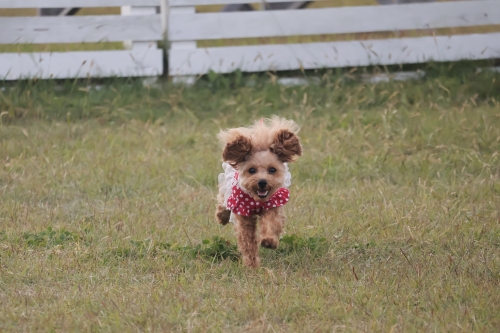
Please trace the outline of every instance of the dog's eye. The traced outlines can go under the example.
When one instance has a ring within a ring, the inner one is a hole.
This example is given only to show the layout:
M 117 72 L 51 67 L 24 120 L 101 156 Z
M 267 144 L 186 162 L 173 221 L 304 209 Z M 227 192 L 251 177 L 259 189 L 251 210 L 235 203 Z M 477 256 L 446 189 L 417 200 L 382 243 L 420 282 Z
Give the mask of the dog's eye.
M 255 174 L 256 172 L 257 171 L 253 168 L 249 168 L 251 169 L 248 169 L 248 172 L 251 174 Z
M 275 173 L 277 170 L 273 167 L 272 167 L 268 169 L 268 172 L 271 174 Z

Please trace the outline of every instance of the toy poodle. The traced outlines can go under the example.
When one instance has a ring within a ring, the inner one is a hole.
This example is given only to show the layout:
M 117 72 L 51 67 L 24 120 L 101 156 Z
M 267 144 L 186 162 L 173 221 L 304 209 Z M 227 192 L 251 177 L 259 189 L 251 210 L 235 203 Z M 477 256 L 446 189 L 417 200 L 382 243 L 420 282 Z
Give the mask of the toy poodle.
M 253 268 L 259 267 L 260 262 L 258 251 L 259 244 L 267 248 L 276 249 L 279 244 L 279 237 L 283 230 L 285 221 L 284 206 L 289 200 L 289 187 L 292 182 L 287 163 L 296 161 L 298 157 L 302 155 L 302 148 L 297 134 L 299 129 L 298 125 L 293 121 L 274 116 L 270 119 L 263 119 L 248 127 L 233 128 L 220 131 L 218 135 L 223 150 L 222 155 L 224 173 L 219 175 L 219 192 L 217 197 L 216 218 L 223 226 L 229 222 L 234 222 L 239 252 L 241 252 L 244 265 Z M 257 234 L 257 223 L 260 219 L 260 226 Z

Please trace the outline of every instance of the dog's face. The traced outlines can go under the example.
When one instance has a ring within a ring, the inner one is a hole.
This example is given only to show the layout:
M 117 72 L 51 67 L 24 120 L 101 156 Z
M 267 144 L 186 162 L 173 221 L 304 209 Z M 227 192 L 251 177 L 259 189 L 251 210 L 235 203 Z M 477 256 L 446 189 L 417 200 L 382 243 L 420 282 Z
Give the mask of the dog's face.
M 247 159 L 236 166 L 239 174 L 240 186 L 256 200 L 259 201 L 267 201 L 274 193 L 278 189 L 284 186 L 285 178 L 285 168 L 283 163 L 278 158 L 276 154 L 272 153 L 269 151 L 260 151 L 249 155 Z
M 302 155 L 302 149 L 298 136 L 293 132 L 297 125 L 291 121 L 275 117 L 266 124 L 260 122 L 249 128 L 231 129 L 220 134 L 221 141 L 225 144 L 222 156 L 224 161 L 229 163 L 238 170 L 240 187 L 258 201 L 265 202 L 280 188 L 284 186 L 285 178 L 285 162 L 292 162 Z

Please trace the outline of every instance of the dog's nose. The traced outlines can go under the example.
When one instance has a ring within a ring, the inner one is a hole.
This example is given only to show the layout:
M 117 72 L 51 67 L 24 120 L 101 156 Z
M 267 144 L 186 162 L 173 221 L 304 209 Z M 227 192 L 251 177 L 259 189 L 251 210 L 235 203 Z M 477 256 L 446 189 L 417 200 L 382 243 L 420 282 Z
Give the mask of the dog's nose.
M 260 181 L 259 179 L 258 186 L 261 188 L 265 188 L 267 185 L 267 181 L 263 179 L 261 179 Z

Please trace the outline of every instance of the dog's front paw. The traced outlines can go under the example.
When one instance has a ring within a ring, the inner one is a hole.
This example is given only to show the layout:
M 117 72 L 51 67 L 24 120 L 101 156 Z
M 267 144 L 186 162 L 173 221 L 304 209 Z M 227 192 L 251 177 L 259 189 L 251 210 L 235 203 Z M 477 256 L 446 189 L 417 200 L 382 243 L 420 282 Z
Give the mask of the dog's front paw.
M 261 246 L 267 248 L 271 249 L 275 249 L 278 247 L 279 243 L 280 242 L 276 239 L 269 238 L 265 238 L 261 240 Z
M 230 210 L 226 210 L 224 207 L 220 206 L 217 209 L 216 214 L 216 218 L 219 223 L 223 225 L 226 225 L 229 221 L 231 213 L 231 211 Z

